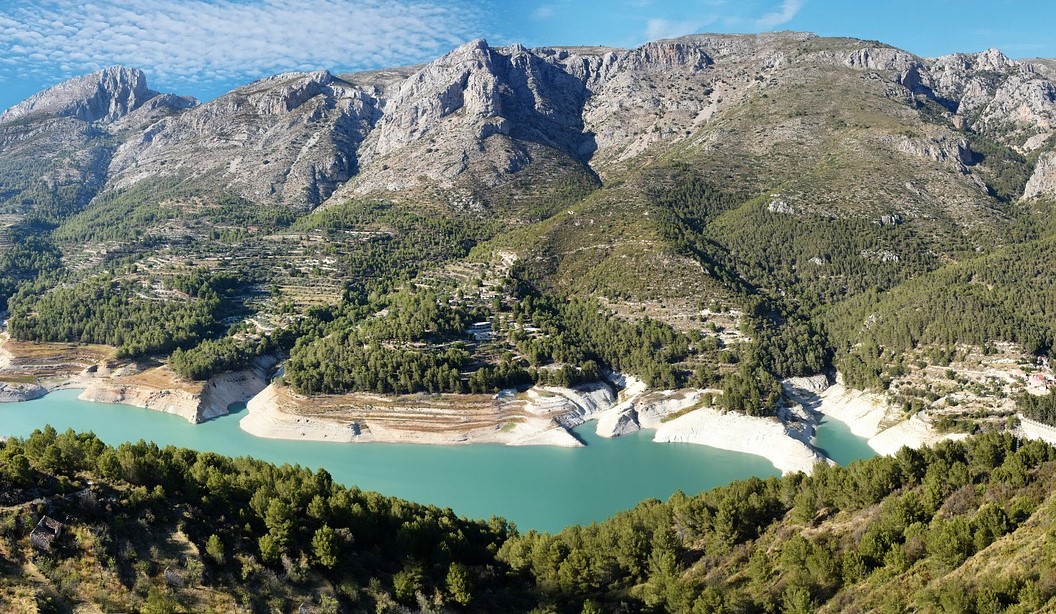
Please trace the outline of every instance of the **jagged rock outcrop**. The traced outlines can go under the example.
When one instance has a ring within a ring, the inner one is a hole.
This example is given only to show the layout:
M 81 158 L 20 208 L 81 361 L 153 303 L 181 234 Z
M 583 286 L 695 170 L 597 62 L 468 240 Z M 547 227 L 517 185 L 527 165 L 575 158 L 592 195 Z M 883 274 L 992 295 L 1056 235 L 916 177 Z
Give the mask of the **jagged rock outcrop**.
M 1045 63 L 1020 62 L 1013 60 L 996 48 L 974 54 L 958 53 L 927 60 L 894 48 L 863 47 L 841 57 L 840 52 L 828 51 L 815 55 L 857 70 L 895 73 L 894 81 L 913 94 L 925 96 L 938 102 L 955 115 L 950 119 L 958 129 L 970 128 L 1027 151 L 1040 147 L 1052 135 L 1056 121 L 1056 84 L 1052 82 L 1053 72 Z
M 135 68 L 113 67 L 61 83 L 31 97 L 0 115 L 0 202 L 7 210 L 18 212 L 35 209 L 50 217 L 83 209 L 107 182 L 110 159 L 118 142 L 162 118 L 185 111 L 198 103 L 192 98 L 158 93 L 149 89 L 143 72 Z
M 1023 198 L 1031 198 L 1044 195 L 1052 197 L 1056 197 L 1056 152 L 1049 151 L 1041 154 L 1037 162 L 1034 172 L 1025 187 Z
M 254 202 L 308 209 L 320 203 L 357 171 L 356 147 L 380 116 L 378 99 L 325 71 L 309 73 L 287 73 L 255 82 L 177 116 L 161 120 L 118 149 L 110 166 L 110 189 L 124 189 L 146 179 L 161 177 L 194 178 L 203 191 L 232 192 Z
M 915 93 L 926 95 L 938 101 L 956 115 L 959 124 L 993 136 L 1006 143 L 1027 150 L 1037 148 L 1052 134 L 1056 120 L 1056 86 L 1049 75 L 1029 62 L 1016 62 L 995 48 L 976 54 L 952 54 L 923 62 L 910 68 L 900 76 L 901 83 Z
M 47 393 L 46 389 L 38 384 L 34 383 L 14 383 L 0 382 L 0 403 L 15 402 L 20 402 L 37 399 L 43 396 Z
M 113 122 L 125 116 L 150 101 L 159 97 L 159 93 L 148 89 L 145 74 L 140 69 L 115 66 L 69 80 L 47 89 L 4 112 L 0 117 L 0 123 L 8 122 L 37 115 L 48 115 L 68 117 L 86 122 Z M 193 105 L 193 99 L 169 96 L 155 102 L 176 108 L 184 108 Z
M 871 47 L 854 50 L 843 60 L 843 64 L 849 68 L 865 70 L 898 71 L 903 74 L 918 66 L 918 59 L 913 55 L 901 50 L 893 48 L 881 48 Z
M 263 356 L 254 360 L 253 364 L 242 370 L 219 374 L 202 383 L 194 383 L 184 386 L 173 386 L 162 388 L 155 385 L 144 384 L 123 376 L 134 375 L 137 369 L 124 367 L 125 373 L 111 371 L 107 368 L 92 367 L 86 374 L 85 387 L 78 399 L 92 402 L 125 404 L 177 415 L 195 424 L 227 414 L 230 405 L 236 403 L 246 403 L 269 385 L 269 375 L 276 362 L 275 357 Z
M 824 100 L 766 118 L 768 129 L 746 138 L 733 110 L 785 89 L 850 79 L 839 87 L 880 82 L 877 93 L 902 105 L 890 110 L 905 127 L 920 121 L 914 96 L 931 98 L 947 110 L 952 130 L 891 130 L 885 134 L 853 135 L 892 151 L 965 167 L 964 200 L 979 192 L 979 179 L 971 174 L 972 154 L 955 130 L 972 130 L 1026 152 L 1043 147 L 1056 129 L 1056 71 L 1042 61 L 1016 62 L 996 50 L 926 59 L 875 42 L 820 38 L 802 32 L 755 35 L 698 35 L 648 43 L 635 49 L 490 47 L 485 40 L 472 41 L 425 65 L 335 77 L 327 71 L 282 74 L 244 86 L 206 104 L 149 90 L 141 70 L 115 67 L 69 81 L 36 95 L 0 116 L 0 149 L 7 160 L 48 158 L 48 147 L 79 152 L 73 159 L 21 182 L 63 188 L 71 181 L 80 190 L 76 207 L 83 207 L 99 191 L 123 190 L 147 180 L 181 178 L 205 195 L 236 194 L 263 206 L 308 210 L 326 202 L 375 193 L 442 201 L 456 208 L 481 208 L 496 200 L 515 201 L 539 192 L 541 182 L 563 183 L 572 173 L 592 178 L 616 176 L 638 161 L 681 146 L 770 163 L 774 153 L 794 147 L 820 152 L 829 128 L 799 118 L 817 113 Z M 32 150 L 20 145 L 43 131 L 54 144 Z
M 380 120 L 359 151 L 364 168 L 370 169 L 352 182 L 348 191 L 358 193 L 411 189 L 424 184 L 476 193 L 497 187 L 535 161 L 559 160 L 562 164 L 582 162 L 593 152 L 593 142 L 583 127 L 582 108 L 589 93 L 581 80 L 517 44 L 503 49 L 491 48 L 482 38 L 466 44 L 416 71 L 391 91 Z
M 939 163 L 952 162 L 962 165 L 970 165 L 973 161 L 973 155 L 966 139 L 946 134 L 939 134 L 930 138 L 909 137 L 902 135 L 894 137 L 888 137 L 888 141 L 893 141 L 896 149 L 901 152 L 909 155 L 932 160 Z

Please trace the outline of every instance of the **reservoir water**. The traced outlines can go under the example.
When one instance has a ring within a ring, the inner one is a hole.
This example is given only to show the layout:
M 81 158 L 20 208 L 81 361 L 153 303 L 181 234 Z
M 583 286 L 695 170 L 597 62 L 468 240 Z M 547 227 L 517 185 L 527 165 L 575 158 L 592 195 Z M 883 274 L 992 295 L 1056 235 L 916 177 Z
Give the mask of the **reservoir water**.
M 842 466 L 855 461 L 875 457 L 876 453 L 868 444 L 866 439 L 854 435 L 847 424 L 826 416 L 818 426 L 816 432 L 816 446 L 830 458 Z
M 92 403 L 78 400 L 79 390 L 56 391 L 39 400 L 0 405 L 0 435 L 25 437 L 48 423 L 58 430 L 91 431 L 110 445 L 143 439 L 153 442 L 234 456 L 249 456 L 271 462 L 324 468 L 339 482 L 419 502 L 451 508 L 460 514 L 478 518 L 503 515 L 522 529 L 555 531 L 569 525 L 600 521 L 647 498 L 665 499 L 677 491 L 694 493 L 751 476 L 767 477 L 780 474 L 769 461 L 759 456 L 726 451 L 693 444 L 652 444 L 652 430 L 606 440 L 594 435 L 594 423 L 586 423 L 575 432 L 588 446 L 570 449 L 545 446 L 513 447 L 498 445 L 441 446 L 400 444 L 351 444 L 271 440 L 254 437 L 239 429 L 238 422 L 245 414 L 244 407 L 230 415 L 196 425 L 169 414 L 122 405 Z M 834 437 L 855 436 L 832 431 Z

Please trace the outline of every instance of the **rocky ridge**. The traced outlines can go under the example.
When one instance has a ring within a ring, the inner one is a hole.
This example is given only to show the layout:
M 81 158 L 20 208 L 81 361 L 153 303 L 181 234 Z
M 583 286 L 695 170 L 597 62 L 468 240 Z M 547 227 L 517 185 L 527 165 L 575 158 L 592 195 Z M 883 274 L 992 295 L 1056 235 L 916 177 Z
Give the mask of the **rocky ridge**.
M 37 210 L 54 217 L 57 208 L 62 215 L 84 208 L 108 182 L 110 161 L 117 144 L 162 118 L 191 109 L 199 103 L 194 98 L 159 93 L 149 89 L 143 71 L 133 68 L 111 67 L 52 86 L 0 114 L 0 175 L 0 203 L 9 211 Z
M 35 115 L 51 115 L 71 118 L 85 122 L 112 123 L 134 111 L 146 103 L 161 96 L 158 92 L 148 89 L 146 77 L 140 69 L 115 66 L 69 80 L 47 89 L 0 114 L 0 123 L 11 122 L 20 119 L 27 119 Z M 193 99 L 168 95 L 157 101 L 177 108 L 193 106 Z
M 1056 84 L 1046 63 L 1013 61 L 997 50 L 924 59 L 901 50 L 848 39 L 824 39 L 798 32 L 752 36 L 698 35 L 649 43 L 636 49 L 490 47 L 485 40 L 473 40 L 425 66 L 336 77 L 325 71 L 277 75 L 239 88 L 207 104 L 151 91 L 140 70 L 114 67 L 52 87 L 0 115 L 0 125 L 60 118 L 121 128 L 112 160 L 106 155 L 88 165 L 97 170 L 105 161 L 107 169 L 80 181 L 102 183 L 103 190 L 119 190 L 153 178 L 191 178 L 199 188 L 216 193 L 235 193 L 255 203 L 309 210 L 335 197 L 385 193 L 421 193 L 436 189 L 455 194 L 446 201 L 486 205 L 499 187 L 530 170 L 579 166 L 605 178 L 643 155 L 687 143 L 705 149 L 724 148 L 722 120 L 756 97 L 810 73 L 829 74 L 840 69 L 876 75 L 888 96 L 911 105 L 915 96 L 935 102 L 945 109 L 951 129 L 920 142 L 892 140 L 890 148 L 968 169 L 971 154 L 956 129 L 980 131 L 1027 153 L 1047 146 L 1056 127 Z
M 315 207 L 358 171 L 356 147 L 380 116 L 379 102 L 374 96 L 324 71 L 276 75 L 240 88 L 179 115 L 160 120 L 119 146 L 111 163 L 109 189 L 122 190 L 140 182 L 161 177 L 190 180 L 215 193 L 233 192 L 251 201 L 276 206 Z

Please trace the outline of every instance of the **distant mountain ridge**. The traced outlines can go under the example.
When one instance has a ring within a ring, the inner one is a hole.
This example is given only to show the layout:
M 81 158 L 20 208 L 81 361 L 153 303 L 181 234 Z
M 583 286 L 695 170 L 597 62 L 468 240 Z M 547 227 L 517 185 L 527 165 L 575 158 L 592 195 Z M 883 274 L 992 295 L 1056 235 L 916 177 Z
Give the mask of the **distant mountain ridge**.
M 928 60 L 894 48 L 850 39 L 821 39 L 808 34 L 780 33 L 754 36 L 698 35 L 650 43 L 636 49 L 491 47 L 483 40 L 472 41 L 422 67 L 336 77 L 325 71 L 277 75 L 240 88 L 207 103 L 151 91 L 141 70 L 113 67 L 59 84 L 6 111 L 0 118 L 0 134 L 10 131 L 15 121 L 37 123 L 60 117 L 105 127 L 116 134 L 102 190 L 123 189 L 149 178 L 181 176 L 199 181 L 203 189 L 234 192 L 250 201 L 305 210 L 319 206 L 336 192 L 342 195 L 432 190 L 457 194 L 452 201 L 487 202 L 494 190 L 534 164 L 580 165 L 603 177 L 646 152 L 684 143 L 717 115 L 805 68 L 826 72 L 843 68 L 885 76 L 887 96 L 909 98 L 915 95 L 937 102 L 950 116 L 950 126 L 977 130 L 1026 153 L 1042 148 L 1056 128 L 1056 72 L 1046 62 L 1017 62 L 993 49 L 977 54 L 956 54 Z M 951 136 L 931 135 L 925 143 L 909 142 L 896 146 L 932 156 L 967 160 Z M 1031 184 L 1031 195 L 1051 190 L 1050 163 Z
M 51 115 L 72 118 L 86 122 L 112 123 L 148 103 L 165 105 L 177 109 L 186 109 L 197 105 L 198 101 L 192 98 L 160 94 L 147 88 L 146 76 L 140 69 L 114 66 L 60 83 L 33 96 L 0 114 L 0 123 L 8 122 L 37 115 Z

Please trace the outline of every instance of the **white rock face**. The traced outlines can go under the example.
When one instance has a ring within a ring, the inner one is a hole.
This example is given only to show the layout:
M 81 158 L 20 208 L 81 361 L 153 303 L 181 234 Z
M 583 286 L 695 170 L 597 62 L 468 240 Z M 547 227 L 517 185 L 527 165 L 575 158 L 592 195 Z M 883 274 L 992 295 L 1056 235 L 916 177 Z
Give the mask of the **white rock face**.
M 942 163 L 953 162 L 965 165 L 972 163 L 972 153 L 966 140 L 962 138 L 957 138 L 947 135 L 939 135 L 932 138 L 912 138 L 904 136 L 895 137 L 895 146 L 898 151 L 910 155 L 931 160 Z
M 40 92 L 0 115 L 0 123 L 36 114 L 46 114 L 64 116 L 88 122 L 112 122 L 126 115 L 159 94 L 148 89 L 146 78 L 140 69 L 115 66 L 69 80 Z
M 619 406 L 603 412 L 597 420 L 596 433 L 600 436 L 608 438 L 616 437 L 636 432 L 641 429 L 638 419 L 637 411 L 632 407 L 627 407 Z
M 875 70 L 905 72 L 918 65 L 918 61 L 916 57 L 902 50 L 891 48 L 864 48 L 851 52 L 844 61 L 845 66 L 860 70 Z
M 198 415 L 200 399 L 197 395 L 180 390 L 161 390 L 142 386 L 119 384 L 101 381 L 90 385 L 77 397 L 81 400 L 93 402 L 123 404 L 178 415 L 193 423 L 200 422 Z
M 655 442 L 681 442 L 701 444 L 712 447 L 763 456 L 784 474 L 795 472 L 811 473 L 816 463 L 827 461 L 824 457 L 810 446 L 792 435 L 778 419 L 752 417 L 731 412 L 725 414 L 710 408 L 701 408 L 659 425 L 654 438 Z
M 553 395 L 552 399 L 558 399 L 563 406 L 562 411 L 563 416 L 562 420 L 565 427 L 575 427 L 592 418 L 599 413 L 612 407 L 616 400 L 616 395 L 608 384 L 601 382 L 597 382 L 572 388 L 550 387 L 545 387 L 541 389 Z
M 270 385 L 247 402 L 248 414 L 240 420 L 240 428 L 255 436 L 265 438 L 316 441 L 347 442 L 357 441 L 359 432 L 354 424 L 340 424 L 284 413 L 277 408 L 275 402 L 278 395 L 276 385 Z
M 13 402 L 20 402 L 37 399 L 45 395 L 47 391 L 45 388 L 37 384 L 15 384 L 0 382 L 0 403 Z
M 1056 124 L 1056 84 L 1031 64 L 1013 61 L 995 48 L 976 54 L 951 54 L 923 63 L 917 79 L 918 91 L 927 92 L 962 117 L 976 115 L 977 119 L 969 126 L 977 129 L 990 129 L 1007 132 L 1009 127 L 1013 128 L 1013 135 L 1025 134 L 1029 137 L 1039 133 L 1051 134 Z
M 525 189 L 517 180 L 528 169 L 543 169 L 528 176 L 535 189 L 548 177 L 560 182 L 568 169 L 608 179 L 656 148 L 680 144 L 706 151 L 731 147 L 723 127 L 727 112 L 761 96 L 768 87 L 795 87 L 826 71 L 846 77 L 883 80 L 886 95 L 905 103 L 905 114 L 916 117 L 914 96 L 928 97 L 954 115 L 954 129 L 938 128 L 918 137 L 894 133 L 876 137 L 892 150 L 953 165 L 971 166 L 973 156 L 957 130 L 973 129 L 1027 152 L 1042 147 L 1056 130 L 1056 72 L 1046 64 L 1013 61 L 997 50 L 928 59 L 866 41 L 844 41 L 816 45 L 812 34 L 776 33 L 753 36 L 697 35 L 648 43 L 635 49 L 490 47 L 485 40 L 474 40 L 425 65 L 335 77 L 326 71 L 282 74 L 241 87 L 207 104 L 150 90 L 141 70 L 116 67 L 74 79 L 38 94 L 0 116 L 0 154 L 7 158 L 50 159 L 59 147 L 27 149 L 25 143 L 37 137 L 34 117 L 67 122 L 53 125 L 46 137 L 57 142 L 84 131 L 83 121 L 103 131 L 108 141 L 32 181 L 69 177 L 86 185 L 82 206 L 98 191 L 120 190 L 153 178 L 188 178 L 206 194 L 237 194 L 259 205 L 307 209 L 353 197 L 400 192 L 442 200 L 455 209 L 481 210 L 496 199 L 517 200 Z M 767 143 L 777 137 L 792 141 L 807 133 L 797 115 L 756 143 L 742 144 L 748 155 L 768 155 Z M 61 150 L 77 149 L 64 141 Z M 775 211 L 788 209 L 775 201 Z
M 202 185 L 218 191 L 233 192 L 258 203 L 310 208 L 324 201 L 340 185 L 358 171 L 355 149 L 380 115 L 379 102 L 374 96 L 324 71 L 309 73 L 287 73 L 256 82 L 179 115 L 161 120 L 119 148 L 110 166 L 110 189 L 124 189 L 146 179 L 169 176 L 199 177 Z
M 268 375 L 275 362 L 273 356 L 258 357 L 250 367 L 243 370 L 219 374 L 209 379 L 198 392 L 176 389 L 163 389 L 120 381 L 120 376 L 128 374 L 129 366 L 114 371 L 96 366 L 82 373 L 83 379 L 72 387 L 84 387 L 79 399 L 92 402 L 125 404 L 178 415 L 195 424 L 229 413 L 227 408 L 233 403 L 246 403 L 268 386 Z
M 1024 198 L 1031 198 L 1043 195 L 1056 196 L 1056 152 L 1046 152 L 1039 157 L 1035 170 L 1025 187 L 1024 194 Z

